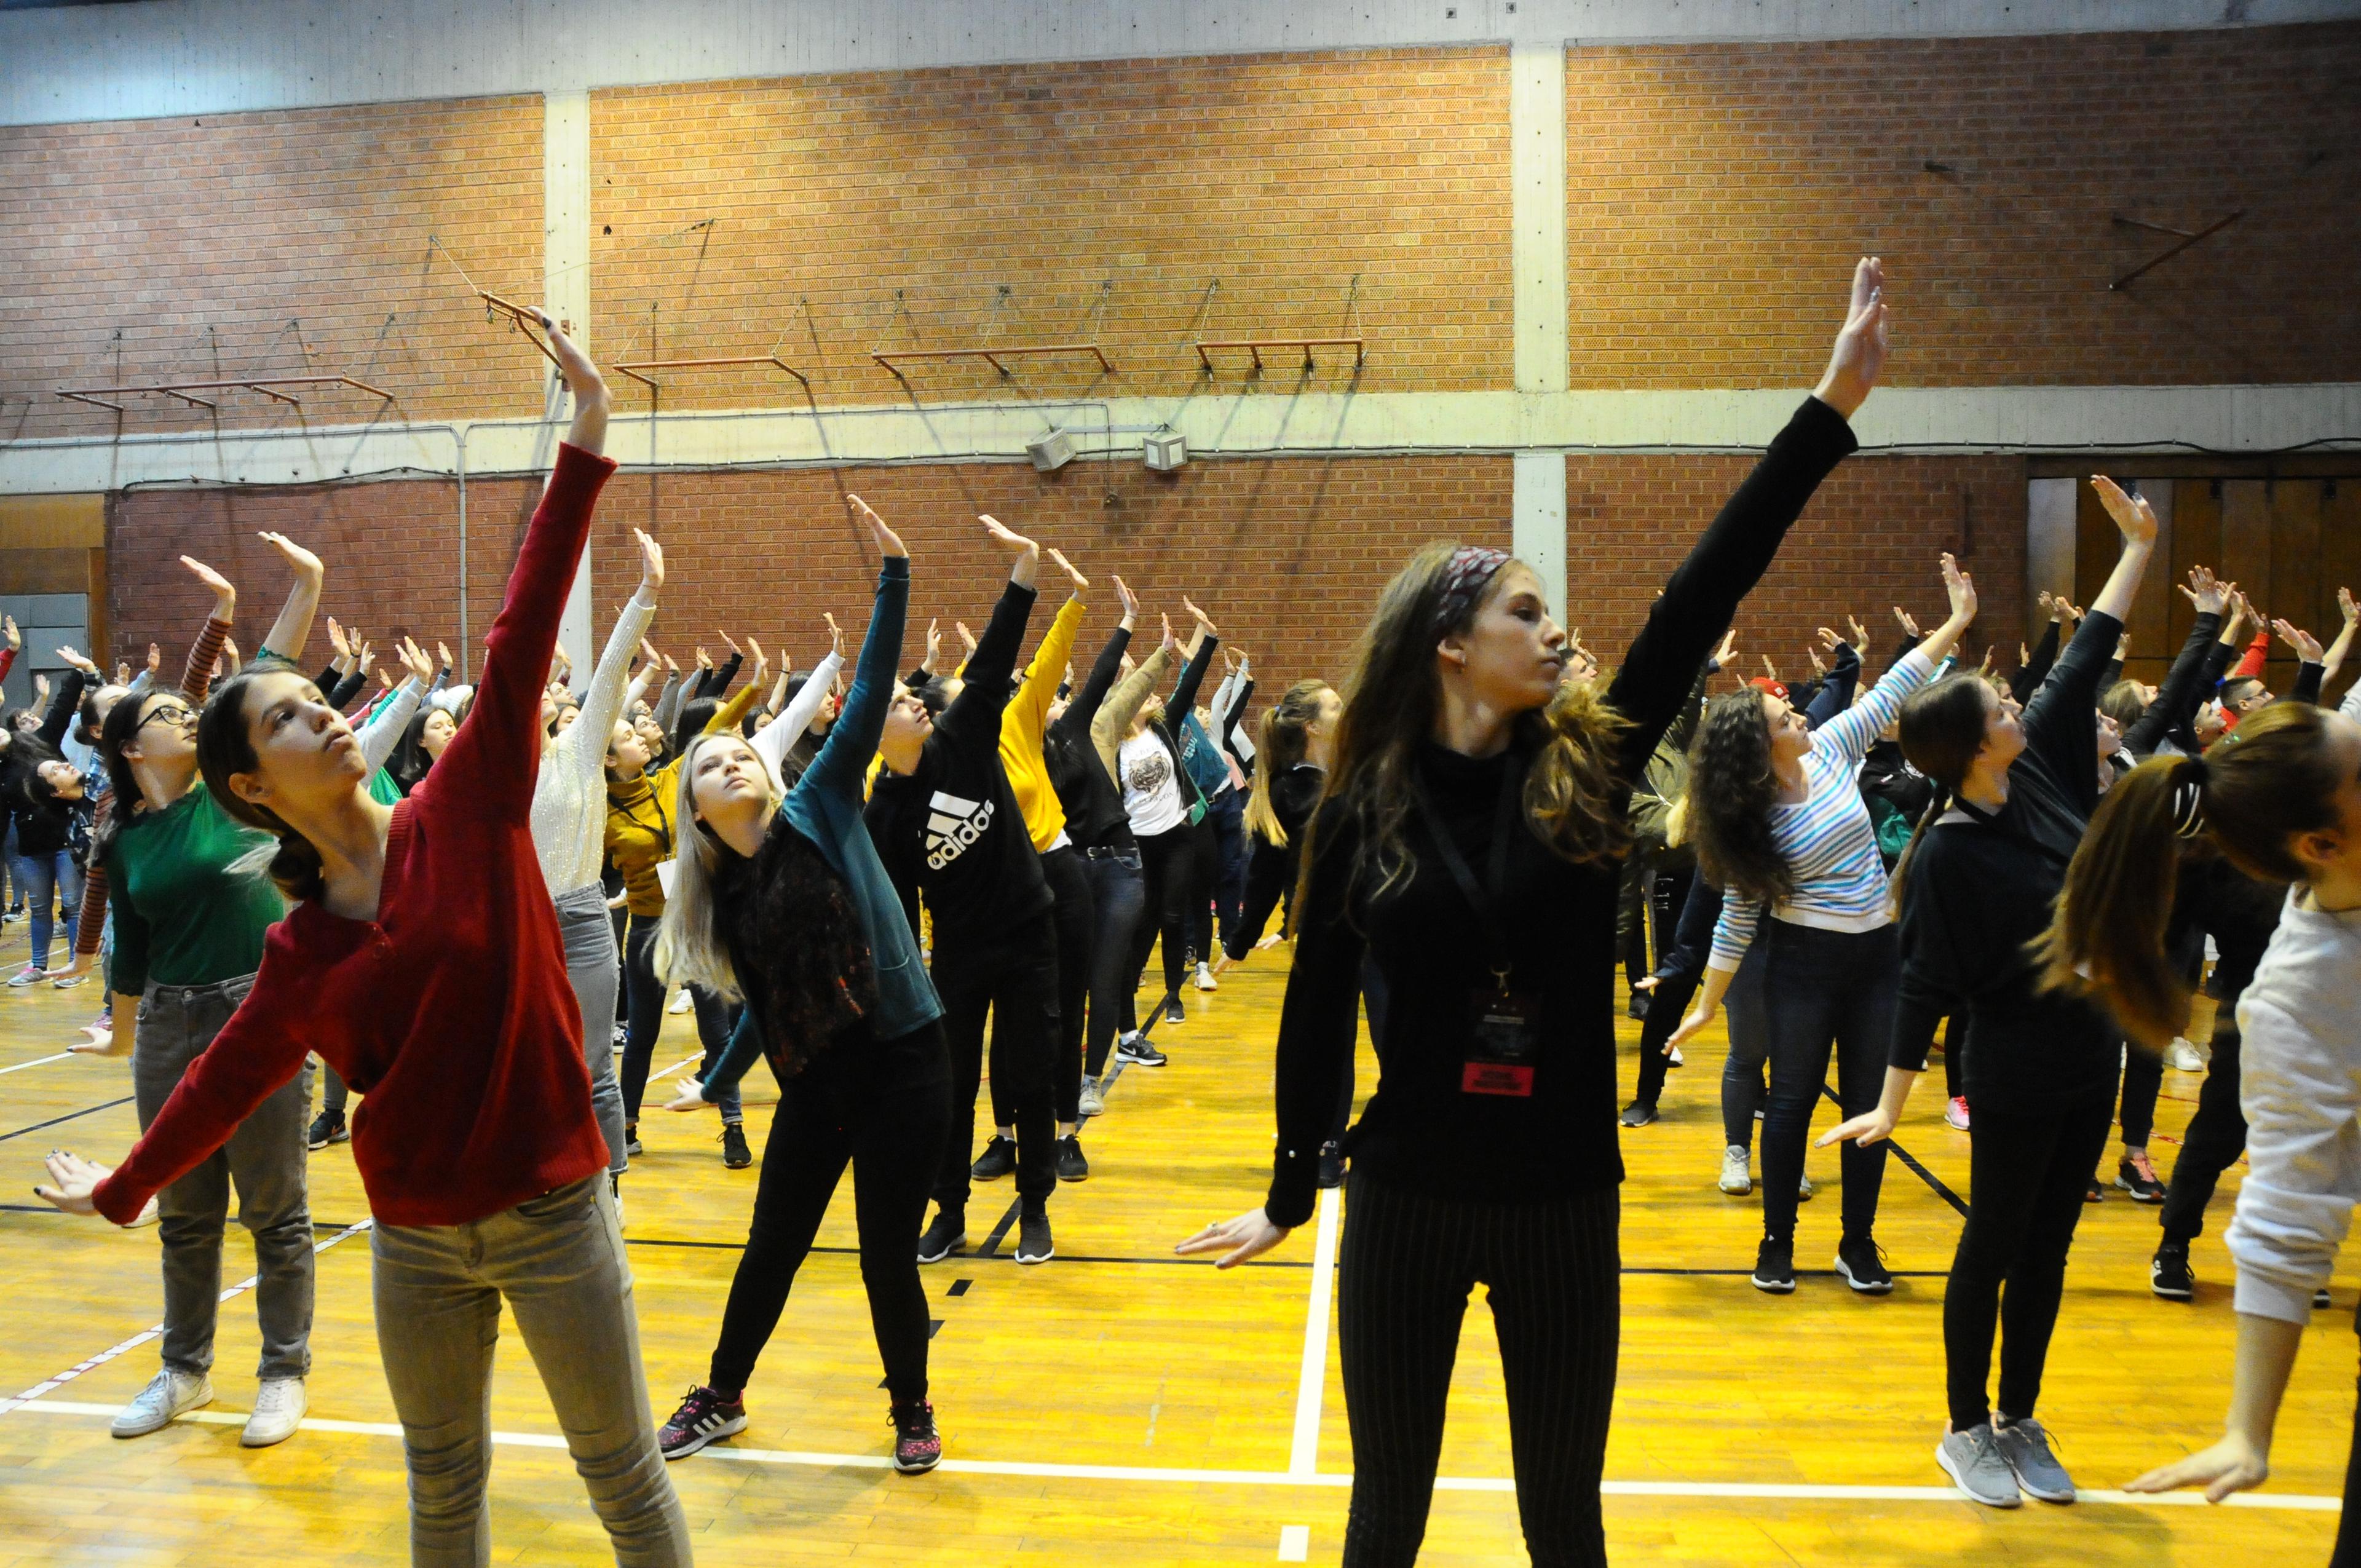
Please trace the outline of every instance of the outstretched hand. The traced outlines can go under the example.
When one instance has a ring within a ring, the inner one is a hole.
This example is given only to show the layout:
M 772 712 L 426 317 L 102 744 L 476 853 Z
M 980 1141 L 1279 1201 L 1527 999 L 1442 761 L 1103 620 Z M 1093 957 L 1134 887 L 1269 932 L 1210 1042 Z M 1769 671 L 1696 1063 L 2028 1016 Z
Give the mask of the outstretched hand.
M 856 495 L 847 495 L 847 502 L 856 517 L 866 522 L 871 529 L 883 555 L 889 558 L 907 558 L 907 552 L 901 539 L 868 504 Z
M 82 1215 L 96 1215 L 93 1194 L 97 1184 L 111 1173 L 111 1169 L 65 1151 L 49 1152 L 45 1162 L 50 1179 L 49 1184 L 35 1186 L 35 1193 L 64 1212 Z
M 1112 578 L 1117 590 L 1123 609 L 1121 622 L 1126 629 L 1132 629 L 1136 624 L 1140 607 L 1137 598 L 1118 575 Z
M 2323 662 L 2323 646 L 2314 636 L 2283 619 L 2273 621 L 2273 632 L 2294 652 L 2300 663 L 2316 664 Z
M 1814 1141 L 1816 1147 L 1826 1147 L 1849 1139 L 1856 1142 L 1860 1146 L 1868 1147 L 1891 1136 L 1895 1124 L 1882 1107 L 1848 1120 Z
M 2157 535 L 2158 523 L 2155 513 L 2146 496 L 2130 496 L 2108 477 L 2093 474 L 2092 480 L 2093 488 L 2127 545 L 2152 543 Z
M 2213 571 L 2200 565 L 2189 572 L 2190 585 L 2180 590 L 2188 598 L 2198 613 L 2221 614 L 2235 588 L 2235 583 L 2224 584 L 2218 581 Z
M 702 1097 L 700 1080 L 694 1078 L 681 1080 L 678 1091 L 673 1100 L 666 1102 L 663 1108 L 668 1112 L 686 1113 L 706 1109 L 718 1109 L 717 1105 Z
M 1175 1246 L 1176 1254 L 1185 1256 L 1217 1251 L 1223 1255 L 1216 1259 L 1216 1268 L 1228 1269 L 1276 1246 L 1290 1234 L 1290 1228 L 1272 1224 L 1262 1206 L 1226 1222 L 1210 1223 Z
M 1881 258 L 1863 256 L 1856 265 L 1846 321 L 1836 340 L 1827 369 L 1813 395 L 1849 421 L 1870 394 L 1882 370 L 1890 338 L 1887 308 L 1883 294 L 1883 276 Z
M 233 618 L 236 598 L 236 588 L 227 578 L 204 563 L 185 554 L 180 557 L 181 563 L 214 593 L 216 599 L 215 618 L 227 620 Z
M 664 554 L 661 545 L 644 531 L 635 528 L 632 532 L 640 550 L 642 565 L 642 586 L 652 594 L 662 587 L 665 573 Z
M 830 634 L 832 651 L 840 660 L 844 650 L 844 637 L 841 630 L 831 612 L 823 611 L 823 617 Z
M 100 1024 L 85 1025 L 81 1031 L 82 1038 L 70 1043 L 67 1048 L 69 1053 L 106 1058 L 115 1058 L 129 1054 L 127 1045 L 117 1046 L 118 1035 L 110 1025 Z
M 1090 586 L 1089 581 L 1058 549 L 1051 547 L 1046 553 L 1051 561 L 1068 576 L 1077 596 L 1085 592 Z
M 258 536 L 277 549 L 296 576 L 301 579 L 315 583 L 324 577 L 324 568 L 318 557 L 283 534 L 264 531 Z
M 2235 1493 L 2260 1486 L 2270 1475 L 2268 1457 L 2243 1433 L 2234 1433 L 2196 1454 L 2150 1471 L 2125 1484 L 2124 1490 L 2135 1493 L 2161 1493 L 2191 1486 L 2203 1485 L 2207 1502 L 2219 1504 Z

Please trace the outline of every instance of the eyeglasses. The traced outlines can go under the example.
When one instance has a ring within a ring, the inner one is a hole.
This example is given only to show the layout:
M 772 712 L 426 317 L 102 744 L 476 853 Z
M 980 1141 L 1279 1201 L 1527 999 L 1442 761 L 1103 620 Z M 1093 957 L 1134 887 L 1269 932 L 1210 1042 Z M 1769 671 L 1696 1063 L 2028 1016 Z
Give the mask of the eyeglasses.
M 177 729 L 188 729 L 197 721 L 197 715 L 194 710 L 181 705 L 161 705 L 142 718 L 137 728 L 143 729 L 152 723 L 162 721 Z

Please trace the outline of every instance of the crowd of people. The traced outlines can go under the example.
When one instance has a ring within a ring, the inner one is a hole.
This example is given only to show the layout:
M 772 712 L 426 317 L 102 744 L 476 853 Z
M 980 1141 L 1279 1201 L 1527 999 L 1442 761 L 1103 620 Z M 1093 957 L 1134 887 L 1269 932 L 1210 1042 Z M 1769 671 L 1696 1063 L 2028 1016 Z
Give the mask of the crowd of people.
M 2161 1212 L 2151 1289 L 2191 1299 L 2190 1248 L 2223 1169 L 2249 1156 L 2227 1241 L 2238 1266 L 2236 1390 L 2224 1442 L 2135 1485 L 2235 1490 L 2264 1479 L 2276 1407 L 2361 1186 L 2361 695 L 2318 706 L 2361 620 L 2349 597 L 2332 648 L 2192 570 L 2193 630 L 2160 686 L 2121 678 L 2123 626 L 2155 547 L 2149 502 L 2095 477 L 2121 552 L 2087 612 L 2060 600 L 2013 676 L 1960 665 L 1976 585 L 1940 554 L 1948 615 L 1866 679 L 1867 629 L 1823 630 L 1808 683 L 1740 671 L 1731 623 L 1819 485 L 1850 454 L 1889 339 L 1883 266 L 1864 258 L 1825 374 L 1675 571 L 1621 658 L 1598 663 L 1554 620 L 1540 577 L 1504 550 L 1444 543 L 1421 549 L 1383 590 L 1341 680 L 1296 679 L 1250 723 L 1256 674 L 1190 599 L 1137 651 L 1138 598 L 990 516 L 977 524 L 1009 570 L 982 630 L 947 664 L 938 627 L 906 669 L 913 560 L 888 521 L 848 497 L 879 558 L 867 628 L 799 673 L 749 638 L 686 672 L 648 641 L 666 576 L 661 543 L 637 532 L 641 582 L 579 682 L 555 644 L 603 482 L 609 392 L 590 359 L 543 321 L 575 411 L 472 685 L 406 637 L 387 676 L 362 635 L 329 620 L 334 662 L 302 666 L 325 568 L 276 534 L 293 587 L 251 661 L 235 652 L 236 586 L 184 557 L 215 600 L 176 685 L 66 652 L 60 688 L 0 729 L 0 787 L 32 951 L 12 985 L 78 986 L 104 962 L 107 1003 L 80 1050 L 130 1058 L 141 1137 L 113 1168 L 57 1150 L 41 1194 L 63 1210 L 158 1227 L 166 1293 L 160 1369 L 113 1426 L 136 1438 L 207 1402 L 229 1194 L 258 1247 L 263 1354 L 247 1443 L 282 1442 L 304 1417 L 313 1286 L 307 1153 L 347 1140 L 369 1204 L 379 1344 L 406 1443 L 415 1562 L 479 1563 L 489 1551 L 487 1388 L 502 1301 L 512 1310 L 620 1563 L 687 1563 L 691 1537 L 664 1465 L 746 1430 L 748 1387 L 847 1166 L 899 1471 L 939 1464 L 922 1268 L 970 1247 L 973 1184 L 1014 1177 L 1017 1263 L 1052 1259 L 1051 1198 L 1091 1174 L 1082 1138 L 1117 1069 L 1163 1068 L 1185 992 L 1292 938 L 1274 1054 L 1277 1149 L 1265 1203 L 1179 1243 L 1226 1268 L 1279 1245 L 1343 1186 L 1337 1310 L 1355 1471 L 1344 1562 L 1407 1564 L 1423 1539 L 1467 1293 L 1483 1282 L 1499 1327 L 1521 1520 L 1536 1563 L 1605 1563 L 1600 1490 L 1620 1348 L 1620 1138 L 1658 1124 L 1665 1076 L 1726 1017 L 1719 1190 L 1763 1202 L 1753 1286 L 1794 1292 L 1806 1145 L 1824 1094 L 1842 1108 L 1838 1277 L 1871 1298 L 1894 1288 L 1876 1229 L 1887 1141 L 1939 1041 L 1948 1120 L 1971 1135 L 1971 1201 L 1944 1291 L 1945 1413 L 1935 1458 L 1966 1497 L 1996 1508 L 2076 1496 L 2036 1410 L 2075 1229 L 2118 1127 L 2115 1186 Z M 642 1373 L 623 1201 L 667 1008 L 694 1013 L 697 1065 L 656 1109 L 718 1113 L 722 1164 L 752 1166 L 738 1085 L 759 1058 L 780 1091 L 707 1376 L 659 1423 Z M 2168 1183 L 2147 1153 L 2165 1062 L 2205 1070 L 2199 1109 Z M 1642 1025 L 1637 1093 L 1621 1102 L 1616 1030 L 1618 948 Z M 1364 1014 L 1382 1072 L 1356 1122 L 1355 1056 Z M 2284 699 L 2259 679 L 2274 633 L 2302 671 Z M 2216 999 L 2210 1053 L 2185 1038 L 2198 986 Z M 1025 660 L 1047 562 L 1063 600 Z M 1111 597 L 1119 619 L 1093 655 L 1083 621 Z M 2352 1508 L 2335 1561 L 2361 1564 Z

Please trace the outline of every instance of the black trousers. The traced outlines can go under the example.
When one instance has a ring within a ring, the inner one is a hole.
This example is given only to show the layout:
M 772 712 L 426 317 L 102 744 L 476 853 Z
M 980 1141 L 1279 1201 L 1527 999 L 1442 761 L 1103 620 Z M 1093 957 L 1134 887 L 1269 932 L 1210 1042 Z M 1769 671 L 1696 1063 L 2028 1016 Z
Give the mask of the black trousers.
M 1521 1522 L 1532 1562 L 1542 1568 L 1607 1563 L 1599 1493 L 1615 1385 L 1620 1326 L 1619 1194 L 1614 1188 L 1537 1201 L 1510 1203 L 1444 1199 L 1381 1182 L 1356 1169 L 1349 1176 L 1337 1281 L 1342 1367 L 1356 1473 L 1342 1563 L 1348 1568 L 1384 1568 L 1415 1562 L 1426 1526 L 1444 1425 L 1446 1401 L 1467 1297 L 1477 1282 L 1487 1286 L 1501 1352 Z
M 2210 1062 L 2200 1090 L 2198 1107 L 2185 1131 L 2181 1150 L 2173 1167 L 2160 1218 L 2165 1241 L 2186 1243 L 2202 1234 L 2204 1214 L 2221 1176 L 2244 1152 L 2247 1129 L 2240 1102 L 2241 1036 L 2233 1008 L 2226 1005 L 2217 1016 L 2212 1037 Z
M 1699 986 L 1701 976 L 1677 973 L 1663 979 L 1653 992 L 1647 1017 L 1642 1025 L 1636 1102 L 1652 1108 L 1657 1105 L 1671 1064 L 1664 1051 L 1665 1043 L 1681 1023 Z
M 938 926 L 931 972 L 944 1011 L 943 1026 L 951 1076 L 949 1124 L 940 1145 L 933 1196 L 944 1210 L 963 1211 L 971 1189 L 973 1119 L 983 1068 L 986 1017 L 992 1020 L 991 1067 L 995 1100 L 1005 1093 L 1017 1133 L 1016 1190 L 1029 1211 L 1038 1209 L 1057 1185 L 1055 1168 L 1056 1115 L 1052 1082 L 1052 1053 L 1060 1036 L 1059 957 L 1053 921 L 1046 912 L 985 945 L 949 941 Z
M 1951 1266 L 1943 1312 L 1949 1416 L 1953 1430 L 1962 1431 L 1993 1419 L 1987 1391 L 1995 1331 L 2002 1341 L 1997 1409 L 2014 1420 L 2033 1416 L 2059 1310 L 2068 1253 L 2085 1204 L 2086 1185 L 2109 1136 L 2113 1108 L 2108 1096 L 2072 1105 L 2029 1110 L 1977 1103 L 1973 1106 L 1970 1209 Z
M 2354 1437 L 2345 1485 L 2343 1511 L 2329 1568 L 2361 1568 L 2361 1398 L 2357 1398 Z M 2361 1331 L 2361 1311 L 2356 1311 L 2356 1331 Z
M 1177 994 L 1187 975 L 1190 935 L 1191 927 L 1190 900 L 1203 891 L 1197 868 L 1199 839 L 1195 827 L 1185 822 L 1163 834 L 1137 836 L 1146 888 L 1146 905 L 1135 929 L 1126 971 L 1129 982 L 1123 1000 L 1123 1026 L 1126 1032 L 1138 1027 L 1134 993 L 1144 975 L 1149 953 L 1161 935 L 1165 992 Z
M 2119 1113 L 2123 1145 L 2127 1148 L 2146 1148 L 2152 1134 L 2156 1107 L 2159 1097 L 2164 1068 L 2160 1054 L 2134 1043 L 2125 1045 Z
M 708 1382 L 725 1393 L 744 1388 L 770 1336 L 848 1163 L 853 1171 L 861 1270 L 890 1393 L 896 1404 L 922 1400 L 928 1390 L 928 1310 L 915 1255 L 931 1172 L 927 1152 L 940 1147 L 949 1115 L 949 1073 L 940 1025 L 933 1025 L 880 1045 L 854 1036 L 825 1050 L 785 1084 L 767 1141 L 746 1246 L 732 1282 Z
M 1893 925 L 1861 933 L 1826 930 L 1765 916 L 1755 938 L 1774 980 L 1767 1019 L 1771 1079 L 1762 1130 L 1762 1192 L 1766 1238 L 1792 1243 L 1812 1117 L 1821 1097 L 1833 1047 L 1841 1114 L 1848 1117 L 1874 1109 L 1881 1096 L 1896 1001 L 1900 967 L 1898 935 Z M 1850 1140 L 1841 1146 L 1842 1228 L 1845 1240 L 1868 1239 L 1873 1229 L 1888 1150 L 1883 1142 L 1864 1148 Z
M 1070 845 L 1043 853 L 1039 861 L 1055 900 L 1052 911 L 1058 965 L 1058 1027 L 1053 1040 L 1052 1083 L 1057 1121 L 1067 1124 L 1076 1123 L 1084 1051 L 1084 1030 L 1093 945 L 1098 932 L 1097 911 L 1082 852 Z M 1016 1126 L 1016 1110 L 997 1072 L 991 1080 L 994 1126 L 1005 1128 Z
M 636 1125 L 655 1047 L 662 1031 L 666 988 L 657 978 L 653 968 L 653 946 L 662 916 L 633 915 L 630 919 L 624 948 L 624 981 L 627 1036 L 620 1076 L 626 1122 Z M 698 1036 L 708 1063 L 727 1046 L 730 1026 L 730 1009 L 718 998 L 699 988 L 691 988 Z

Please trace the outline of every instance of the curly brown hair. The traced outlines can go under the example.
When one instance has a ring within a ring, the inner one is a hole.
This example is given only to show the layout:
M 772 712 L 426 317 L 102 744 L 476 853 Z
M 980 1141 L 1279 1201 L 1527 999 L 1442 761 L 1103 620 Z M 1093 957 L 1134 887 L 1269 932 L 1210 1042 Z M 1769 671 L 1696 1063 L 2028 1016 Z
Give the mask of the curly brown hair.
M 1709 703 L 1690 752 L 1687 827 L 1703 874 L 1730 893 L 1768 905 L 1784 901 L 1794 894 L 1794 874 L 1773 839 L 1772 813 L 1780 788 L 1772 769 L 1771 737 L 1761 692 L 1752 688 L 1719 696 Z

